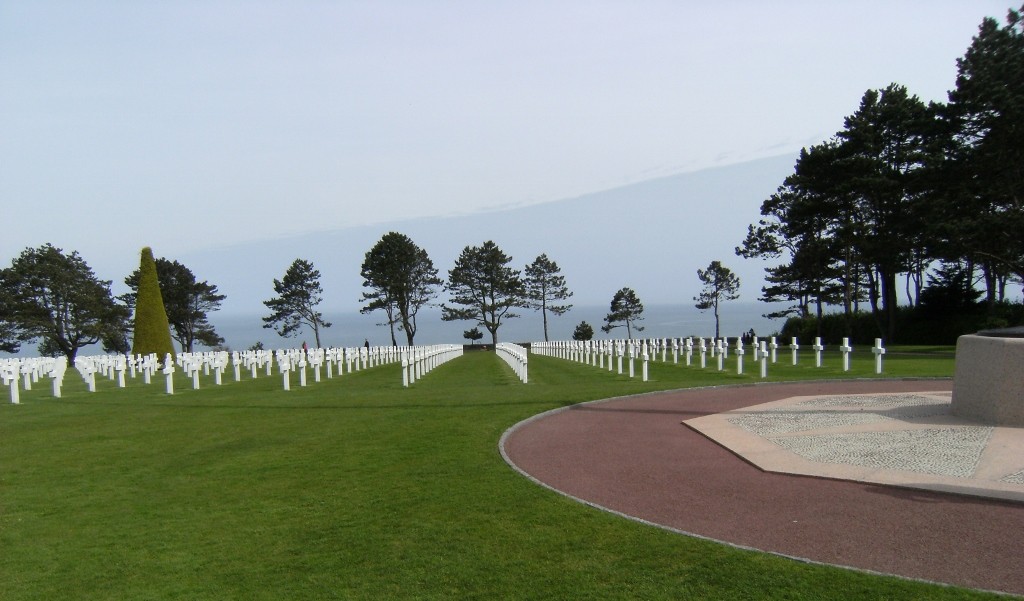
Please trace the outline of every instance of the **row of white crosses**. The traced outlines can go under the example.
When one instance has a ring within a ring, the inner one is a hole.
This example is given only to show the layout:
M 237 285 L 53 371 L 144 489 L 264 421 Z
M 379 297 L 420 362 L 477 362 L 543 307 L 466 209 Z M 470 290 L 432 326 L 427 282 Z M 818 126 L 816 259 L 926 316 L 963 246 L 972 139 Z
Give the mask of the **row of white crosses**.
M 60 398 L 63 380 L 67 367 L 67 359 L 63 357 L 33 357 L 31 358 L 10 358 L 0 359 L 0 381 L 9 388 L 10 402 L 14 404 L 20 404 L 20 392 L 23 387 L 25 391 L 31 391 L 34 383 L 38 383 L 40 378 L 45 376 L 50 378 L 54 397 Z
M 575 361 L 604 369 L 607 360 L 607 370 L 623 374 L 625 361 L 630 379 L 635 377 L 635 361 L 638 357 L 642 363 L 641 376 L 643 381 L 647 382 L 649 373 L 648 364 L 652 357 L 656 357 L 660 348 L 663 362 L 665 361 L 668 345 L 664 340 L 658 341 L 623 339 L 617 340 L 532 342 L 530 352 Z M 676 353 L 673 358 L 679 359 Z
M 502 342 L 495 345 L 495 350 L 499 357 L 505 361 L 513 370 L 517 376 L 524 384 L 528 382 L 528 354 L 526 348 L 516 344 Z
M 403 387 L 408 387 L 438 366 L 463 355 L 463 345 L 445 344 L 418 347 L 400 347 L 402 368 Z
M 165 376 L 167 394 L 174 394 L 174 374 L 180 368 L 192 382 L 193 390 L 200 387 L 200 374 L 208 376 L 212 373 L 217 385 L 223 384 L 223 375 L 229 366 L 233 367 L 235 382 L 240 381 L 242 369 L 248 370 L 254 379 L 260 369 L 270 377 L 275 360 L 283 376 L 284 390 L 290 390 L 290 372 L 298 371 L 301 386 L 306 386 L 306 366 L 312 366 L 316 383 L 321 381 L 321 370 L 326 366 L 327 378 L 331 378 L 336 370 L 338 375 L 400 360 L 404 349 L 392 347 L 353 347 L 303 350 L 293 349 L 273 351 L 263 350 L 235 352 L 215 351 L 196 353 L 178 353 L 175 357 L 167 353 L 161 362 L 156 355 L 111 355 L 77 356 L 75 366 L 90 392 L 97 392 L 97 374 L 117 382 L 118 387 L 126 387 L 126 375 L 134 379 L 141 373 L 146 385 L 150 384 L 152 376 L 159 371 Z M 10 389 L 12 403 L 20 403 L 19 381 L 23 381 L 24 390 L 29 390 L 42 374 L 51 377 L 55 397 L 60 397 L 63 377 L 68 365 L 65 358 L 34 357 L 0 359 L 0 378 Z
M 699 354 L 700 368 L 706 368 L 708 354 L 717 361 L 718 372 L 725 369 L 724 360 L 728 358 L 730 346 L 728 337 L 705 340 L 702 336 L 696 339 L 689 337 L 685 339 L 626 340 L 570 341 L 536 342 L 531 344 L 531 352 L 579 362 L 603 368 L 606 356 L 608 361 L 608 370 L 613 371 L 617 362 L 619 375 L 623 373 L 623 360 L 628 354 L 629 377 L 634 377 L 633 359 L 639 356 L 643 361 L 643 380 L 647 382 L 647 362 L 650 356 L 656 357 L 660 348 L 662 362 L 666 361 L 667 348 L 672 348 L 673 363 L 678 363 L 680 349 L 682 350 L 686 365 L 690 367 L 695 353 Z M 777 363 L 777 351 L 780 347 L 775 337 L 765 340 L 759 340 L 755 337 L 751 343 L 752 359 L 760 364 L 760 374 L 763 379 L 767 377 L 768 362 Z M 881 338 L 876 338 L 872 352 L 875 357 L 875 373 L 882 374 L 882 357 L 885 353 Z M 745 350 L 742 339 L 737 337 L 734 349 L 738 374 L 743 374 Z M 848 338 L 844 338 L 841 347 L 843 371 L 849 371 L 849 356 L 853 351 Z M 825 347 L 818 336 L 812 347 L 815 353 L 815 367 L 822 367 L 822 357 Z M 792 353 L 792 364 L 797 365 L 800 346 L 795 336 L 789 346 Z

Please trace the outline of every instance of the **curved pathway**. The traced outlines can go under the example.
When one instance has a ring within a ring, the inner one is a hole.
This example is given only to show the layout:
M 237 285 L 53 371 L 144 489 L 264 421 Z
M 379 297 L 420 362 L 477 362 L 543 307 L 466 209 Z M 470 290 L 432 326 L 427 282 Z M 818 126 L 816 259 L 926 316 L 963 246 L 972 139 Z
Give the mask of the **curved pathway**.
M 681 424 L 684 420 L 795 396 L 951 390 L 950 380 L 863 380 L 859 381 L 793 383 L 683 390 L 576 405 L 520 423 L 503 436 L 502 453 L 513 466 L 552 489 L 597 506 L 681 531 L 755 549 L 831 564 L 969 587 L 1024 595 L 1024 505 L 936 492 L 760 471 L 700 434 Z

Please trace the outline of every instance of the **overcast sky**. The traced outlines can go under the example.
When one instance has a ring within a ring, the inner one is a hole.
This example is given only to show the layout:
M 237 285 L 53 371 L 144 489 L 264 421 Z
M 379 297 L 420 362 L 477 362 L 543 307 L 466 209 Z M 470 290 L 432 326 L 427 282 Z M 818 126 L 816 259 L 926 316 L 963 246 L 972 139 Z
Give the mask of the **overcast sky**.
M 1002 20 L 1011 3 L 983 0 L 881 1 L 559 2 L 426 2 L 90 1 L 0 0 L 0 262 L 5 265 L 25 247 L 49 243 L 80 252 L 102 278 L 120 280 L 137 264 L 138 249 L 147 244 L 167 258 L 199 248 L 318 230 L 550 201 L 660 176 L 789 152 L 822 141 L 840 129 L 865 90 L 899 82 L 925 100 L 942 100 L 955 81 L 956 65 L 985 15 Z

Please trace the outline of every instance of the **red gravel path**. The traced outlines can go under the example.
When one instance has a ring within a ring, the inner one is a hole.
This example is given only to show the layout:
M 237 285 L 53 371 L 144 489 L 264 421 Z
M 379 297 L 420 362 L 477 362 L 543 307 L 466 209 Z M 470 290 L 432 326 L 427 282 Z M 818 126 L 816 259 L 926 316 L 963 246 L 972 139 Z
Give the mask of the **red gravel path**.
M 859 483 L 762 472 L 684 425 L 683 420 L 794 396 L 951 390 L 950 380 L 891 381 L 821 382 L 687 390 L 579 405 L 520 424 L 504 438 L 503 451 L 514 466 L 554 489 L 605 508 L 690 533 L 761 550 L 828 563 L 968 587 L 1024 594 L 1024 505 L 955 495 Z

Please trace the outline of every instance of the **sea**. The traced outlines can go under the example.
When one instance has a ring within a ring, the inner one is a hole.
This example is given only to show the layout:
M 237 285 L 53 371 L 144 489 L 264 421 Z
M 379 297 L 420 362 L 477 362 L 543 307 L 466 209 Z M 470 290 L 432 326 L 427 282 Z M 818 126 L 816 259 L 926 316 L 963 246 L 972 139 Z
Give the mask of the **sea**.
M 634 324 L 644 328 L 641 332 L 633 331 L 633 338 L 710 337 L 716 332 L 713 311 L 700 311 L 691 304 L 646 304 L 641 320 Z M 301 347 L 303 343 L 314 347 L 316 338 L 308 327 L 292 337 L 284 339 L 273 330 L 264 328 L 261 314 L 235 314 L 215 312 L 209 315 L 209 319 L 229 350 L 245 350 L 259 343 L 268 349 Z M 321 346 L 347 347 L 360 346 L 367 342 L 373 345 L 391 345 L 391 335 L 382 312 L 367 314 L 324 311 L 324 318 L 332 324 L 329 328 L 321 328 Z M 752 330 L 759 336 L 770 336 L 780 331 L 785 320 L 764 318 L 764 314 L 779 310 L 786 305 L 736 301 L 723 303 L 720 308 L 720 330 L 722 336 L 736 337 Z M 476 326 L 485 335 L 477 344 L 491 344 L 490 334 L 482 327 L 471 321 L 442 322 L 440 308 L 428 307 L 420 311 L 415 341 L 417 346 L 437 344 L 469 344 L 462 334 Z M 596 339 L 626 338 L 626 327 L 619 327 L 606 334 L 600 329 L 609 310 L 608 306 L 576 306 L 561 316 L 548 315 L 548 339 L 553 340 L 569 340 L 578 323 L 585 321 L 593 327 Z M 498 341 L 524 343 L 544 340 L 543 321 L 540 311 L 517 310 L 519 317 L 503 319 L 498 331 Z M 34 356 L 38 354 L 33 343 L 22 347 L 17 356 Z M 93 345 L 79 350 L 82 355 L 103 354 L 99 345 Z M 407 343 L 404 333 L 396 330 L 396 339 L 399 345 Z
M 635 324 L 643 328 L 643 332 L 633 331 L 633 338 L 710 337 L 716 330 L 712 311 L 702 312 L 691 306 L 666 304 L 645 306 L 641 321 Z M 260 341 L 266 349 L 287 346 L 315 345 L 312 333 L 308 328 L 297 336 L 285 340 L 270 329 L 263 329 L 260 315 L 234 316 L 219 316 L 211 321 L 230 349 L 243 350 Z M 365 315 L 354 313 L 324 314 L 333 326 L 321 330 L 321 346 L 359 346 L 367 342 L 373 345 L 391 345 L 390 329 L 383 321 L 384 313 Z M 720 335 L 735 337 L 753 329 L 758 336 L 769 336 L 782 329 L 783 321 L 766 319 L 763 314 L 780 309 L 776 306 L 759 303 L 724 303 L 720 311 Z M 424 307 L 417 319 L 416 345 L 469 343 L 462 334 L 476 326 L 485 335 L 477 344 L 490 344 L 491 336 L 484 328 L 471 321 L 442 322 L 440 309 Z M 619 327 L 606 334 L 600 329 L 609 310 L 602 306 L 575 307 L 561 316 L 548 315 L 548 339 L 553 340 L 568 340 L 579 323 L 584 320 L 593 327 L 596 339 L 626 337 L 626 327 Z M 519 310 L 517 318 L 504 318 L 498 330 L 498 341 L 523 343 L 544 340 L 543 320 L 540 312 Z M 405 334 L 396 330 L 395 338 L 400 346 L 406 343 Z

